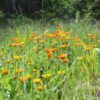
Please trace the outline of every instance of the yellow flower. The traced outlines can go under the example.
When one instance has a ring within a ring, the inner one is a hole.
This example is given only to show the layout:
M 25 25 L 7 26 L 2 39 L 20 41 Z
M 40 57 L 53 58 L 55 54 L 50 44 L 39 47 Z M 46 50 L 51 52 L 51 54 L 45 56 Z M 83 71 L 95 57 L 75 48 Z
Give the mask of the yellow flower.
M 33 78 L 32 77 L 31 73 L 30 75 L 29 73 L 26 77 L 29 79 Z
M 25 45 L 24 44 L 26 43 L 23 42 L 19 43 L 19 47 L 20 45 L 21 47 Z
M 96 48 L 96 44 L 88 44 L 86 48 L 84 49 L 87 51 L 89 51 L 93 49 L 94 48 Z
M 64 70 L 61 70 L 57 72 L 59 74 L 57 75 L 61 75 L 65 74 L 65 71 Z
M 72 38 L 67 36 L 66 39 L 66 40 L 70 40 Z
M 15 59 L 13 60 L 20 60 L 21 57 L 16 55 L 12 57 Z
M 90 33 L 86 36 L 91 37 L 92 37 L 92 34 Z
M 1 49 L 0 51 L 0 55 L 4 54 L 3 53 Z
M 100 43 L 100 40 L 97 40 L 97 43 Z
M 43 74 L 42 77 L 46 79 L 52 77 L 52 75 L 50 74 Z
M 41 72 L 39 70 L 35 69 L 33 69 L 33 72 L 39 74 Z
M 23 71 L 23 69 L 21 68 L 17 69 L 14 71 L 17 73 L 22 73 Z
M 12 61 L 8 59 L 9 60 L 4 61 L 8 64 Z
M 32 81 L 35 83 L 40 83 L 41 81 L 41 79 L 40 78 L 36 78 Z
M 46 42 L 43 40 L 38 41 L 41 43 L 42 43 Z

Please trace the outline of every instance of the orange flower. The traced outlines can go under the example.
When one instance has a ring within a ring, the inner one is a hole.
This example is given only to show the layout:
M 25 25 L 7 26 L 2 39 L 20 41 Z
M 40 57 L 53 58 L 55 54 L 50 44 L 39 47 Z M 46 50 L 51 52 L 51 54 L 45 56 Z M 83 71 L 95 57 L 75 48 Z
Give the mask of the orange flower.
M 58 56 L 58 58 L 63 59 L 64 59 L 69 55 L 65 54 L 60 54 L 62 55 Z
M 57 48 L 52 48 L 51 51 L 53 52 L 57 51 Z
M 52 51 L 53 50 L 47 48 L 45 49 L 46 53 L 51 53 Z
M 40 91 L 44 89 L 44 87 L 42 86 L 38 86 L 38 90 Z
M 32 37 L 36 36 L 36 34 L 34 33 L 32 33 L 31 36 Z
M 14 43 L 18 43 L 19 39 L 20 38 L 14 38 L 12 40 Z
M 49 53 L 48 56 L 48 58 L 52 58 L 53 57 L 52 53 Z
M 10 46 L 14 47 L 18 46 L 18 43 L 14 43 L 10 44 Z
M 55 32 L 54 37 L 59 37 L 60 36 L 57 32 L 56 34 Z
M 10 72 L 7 70 L 3 70 L 2 73 L 4 75 L 6 75 Z
M 76 37 L 74 38 L 74 42 L 80 42 L 80 38 Z
M 61 46 L 61 48 L 65 48 L 69 45 L 65 44 Z
M 61 62 L 65 63 L 69 62 L 69 59 L 63 59 L 63 61 Z
M 57 48 L 54 48 L 50 49 L 46 48 L 45 50 L 47 53 L 51 53 L 57 51 Z

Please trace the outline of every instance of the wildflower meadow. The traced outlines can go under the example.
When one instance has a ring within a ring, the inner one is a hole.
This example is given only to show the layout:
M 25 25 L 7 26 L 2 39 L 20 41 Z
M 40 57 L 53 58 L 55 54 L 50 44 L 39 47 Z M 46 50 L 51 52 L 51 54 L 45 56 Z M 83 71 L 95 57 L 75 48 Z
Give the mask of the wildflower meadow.
M 71 24 L 65 24 L 57 22 L 52 23 L 48 22 L 45 27 L 44 25 L 44 29 L 43 31 L 39 28 L 41 28 L 41 24 L 37 24 L 37 26 L 31 26 L 33 25 L 27 26 L 23 25 L 19 27 L 9 28 L 5 30 L 0 31 L 5 33 L 0 41 L 1 41 L 0 50 L 0 100 L 99 100 L 100 98 L 100 31 L 90 26 L 83 24 L 79 22 Z

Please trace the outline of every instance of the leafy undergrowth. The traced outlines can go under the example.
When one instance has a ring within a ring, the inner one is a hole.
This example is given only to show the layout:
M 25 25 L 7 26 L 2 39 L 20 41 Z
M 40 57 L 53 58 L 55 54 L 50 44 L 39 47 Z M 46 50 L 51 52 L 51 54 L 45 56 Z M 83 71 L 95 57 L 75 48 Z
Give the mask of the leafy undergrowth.
M 14 29 L 10 31 L 13 35 L 9 37 L 6 42 L 6 38 L 0 47 L 0 100 L 18 100 L 16 99 L 23 100 L 25 99 L 30 100 L 94 100 L 99 98 L 100 92 L 100 51 L 99 47 L 100 43 L 100 35 L 98 31 L 92 33 L 88 33 L 90 29 L 90 32 L 93 30 L 92 28 L 88 26 L 89 27 L 82 25 L 80 28 L 80 24 L 75 25 L 75 23 L 71 25 L 59 24 L 56 22 L 54 22 L 58 25 L 54 28 L 52 29 L 49 25 L 49 28 L 45 28 L 46 30 L 41 33 L 36 26 L 34 29 L 39 31 L 33 31 L 33 30 L 30 25 L 27 32 L 24 27 L 20 27 L 24 31 L 19 31 L 18 28 L 14 28 Z M 26 34 L 23 34 L 25 30 Z

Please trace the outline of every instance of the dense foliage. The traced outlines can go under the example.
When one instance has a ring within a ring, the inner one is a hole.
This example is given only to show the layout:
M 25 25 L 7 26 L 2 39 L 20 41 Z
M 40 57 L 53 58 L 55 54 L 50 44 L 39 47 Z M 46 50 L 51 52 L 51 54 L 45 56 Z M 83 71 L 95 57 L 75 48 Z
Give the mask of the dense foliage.
M 34 18 L 42 18 L 43 16 L 53 18 L 51 17 L 70 18 L 76 18 L 77 16 L 80 17 L 88 17 L 92 16 L 94 18 L 99 19 L 100 15 L 100 9 L 99 11 L 100 7 L 99 5 L 100 1 L 98 0 L 0 0 L 0 10 L 4 12 L 8 18 L 8 15 L 17 14 L 24 15 Z

